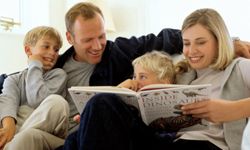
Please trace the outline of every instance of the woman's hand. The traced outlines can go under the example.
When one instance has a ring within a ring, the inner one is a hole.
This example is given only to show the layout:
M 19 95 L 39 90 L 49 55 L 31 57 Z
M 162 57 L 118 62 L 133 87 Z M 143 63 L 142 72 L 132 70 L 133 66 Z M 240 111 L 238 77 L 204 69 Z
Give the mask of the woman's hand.
M 7 143 L 14 137 L 16 129 L 15 122 L 15 120 L 11 117 L 5 117 L 2 121 L 2 126 L 4 127 L 0 128 L 0 149 L 3 149 L 6 143 Z
M 240 112 L 238 109 L 237 101 L 231 101 L 216 99 L 212 99 L 214 100 L 207 100 L 190 104 L 185 105 L 181 108 L 183 112 L 183 114 L 190 114 L 194 117 L 202 118 L 207 120 L 211 122 L 218 123 L 230 121 L 238 119 L 242 117 Z
M 122 87 L 130 89 L 134 91 L 138 91 L 139 89 L 138 82 L 135 80 L 128 79 L 124 81 L 118 85 L 118 87 Z

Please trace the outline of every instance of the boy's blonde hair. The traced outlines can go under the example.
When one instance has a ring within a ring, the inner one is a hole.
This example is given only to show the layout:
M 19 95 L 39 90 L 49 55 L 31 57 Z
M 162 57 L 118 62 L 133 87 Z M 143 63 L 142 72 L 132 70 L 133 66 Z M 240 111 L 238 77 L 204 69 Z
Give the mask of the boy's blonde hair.
M 33 46 L 35 46 L 38 41 L 39 40 L 45 37 L 49 37 L 50 38 L 55 39 L 58 44 L 59 48 L 63 47 L 62 46 L 62 39 L 60 33 L 55 29 L 51 27 L 45 26 L 40 26 L 36 27 L 27 32 L 26 36 L 25 34 L 24 43 L 23 41 L 24 46 L 28 45 Z
M 138 65 L 139 65 L 146 70 L 154 72 L 157 76 L 157 79 L 160 80 L 167 80 L 171 82 L 171 83 L 175 83 L 175 75 L 176 77 L 175 68 L 173 62 L 170 56 L 166 53 L 162 51 L 151 51 L 153 52 L 149 52 L 139 57 L 138 57 L 132 62 L 133 66 Z

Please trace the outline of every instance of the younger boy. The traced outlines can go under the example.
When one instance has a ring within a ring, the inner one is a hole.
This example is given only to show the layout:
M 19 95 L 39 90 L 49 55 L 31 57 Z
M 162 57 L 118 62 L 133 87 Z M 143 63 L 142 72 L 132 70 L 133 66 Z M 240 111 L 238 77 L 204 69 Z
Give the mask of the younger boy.
M 157 51 L 153 51 L 145 54 L 137 58 L 132 62 L 134 69 L 134 75 L 133 79 L 128 79 L 118 85 L 119 87 L 123 87 L 131 89 L 135 91 L 139 90 L 143 87 L 147 85 L 154 84 L 174 84 L 175 82 L 176 75 L 183 72 L 188 69 L 188 65 L 184 62 L 186 61 L 181 61 L 174 65 L 170 56 L 164 52 Z M 161 133 L 169 133 L 178 131 L 181 127 L 186 127 L 191 126 L 195 124 L 200 123 L 200 119 L 189 116 L 180 115 L 179 117 L 167 118 L 159 118 L 150 123 L 149 126 L 155 130 Z
M 118 85 L 119 87 L 123 87 L 131 89 L 135 91 L 137 91 L 141 88 L 147 85 L 152 84 L 174 84 L 175 82 L 175 78 L 176 74 L 175 67 L 170 56 L 167 53 L 158 51 L 153 51 L 145 54 L 137 58 L 132 62 L 134 69 L 134 74 L 133 79 L 128 79 Z
M 132 63 L 134 70 L 134 72 L 133 79 L 128 79 L 119 84 L 118 87 L 122 87 L 131 89 L 132 90 L 137 91 L 141 88 L 147 85 L 152 84 L 171 84 L 175 83 L 175 74 L 176 76 L 175 70 L 175 66 L 174 66 L 171 58 L 166 52 L 160 51 L 151 51 L 153 52 L 148 52 L 141 56 L 136 58 Z M 79 123 L 80 121 L 80 115 L 76 115 L 74 118 L 75 121 Z
M 62 45 L 62 40 L 60 34 L 53 27 L 41 26 L 35 28 L 34 28 L 27 33 L 24 40 L 24 50 L 28 57 L 28 68 L 19 73 L 7 77 L 3 86 L 3 92 L 0 96 L 0 118 L 1 122 L 0 127 L 0 149 L 23 149 L 22 144 L 18 144 L 21 138 L 26 137 L 24 136 L 35 134 L 32 129 L 37 129 L 52 133 L 56 136 L 63 138 L 66 136 L 67 127 L 68 109 L 67 102 L 60 100 L 60 102 L 47 97 L 52 94 L 62 94 L 65 87 L 67 75 L 62 69 L 52 69 L 56 62 L 59 55 L 59 50 Z M 30 149 L 36 149 L 34 146 L 45 146 L 37 144 L 37 139 L 33 139 L 35 140 L 30 142 Z M 58 144 L 51 144 L 48 141 L 48 147 L 52 146 L 51 150 Z M 59 145 L 63 143 L 63 139 L 62 141 L 57 141 Z M 49 111 L 53 116 L 49 116 Z M 19 148 L 14 146 L 19 145 Z M 53 119 L 49 118 L 53 117 Z

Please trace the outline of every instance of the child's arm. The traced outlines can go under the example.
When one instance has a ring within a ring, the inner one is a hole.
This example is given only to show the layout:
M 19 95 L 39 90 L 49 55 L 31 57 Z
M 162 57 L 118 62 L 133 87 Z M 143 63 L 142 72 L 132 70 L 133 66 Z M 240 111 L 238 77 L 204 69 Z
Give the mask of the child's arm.
M 8 76 L 5 80 L 4 85 L 3 83 L 3 88 L 2 92 L 3 92 L 0 96 L 0 121 L 4 120 L 2 119 L 8 116 L 13 118 L 16 119 L 17 117 L 17 111 L 19 107 L 19 106 L 22 102 L 21 103 L 21 98 L 23 94 L 21 90 L 19 89 L 21 88 L 20 83 L 20 76 L 19 74 L 15 74 L 15 75 Z
M 15 123 L 15 119 L 11 117 L 7 117 L 3 118 L 1 122 L 2 124 L 2 128 L 0 128 L 0 134 L 1 132 L 0 141 L 0 149 L 2 149 L 5 145 L 7 143 L 14 137 L 16 129 Z
M 61 95 L 66 86 L 67 76 L 65 72 L 61 69 L 57 68 L 46 72 L 47 73 L 43 73 L 42 65 L 43 64 L 39 61 L 34 60 L 29 62 L 29 66 L 26 78 L 26 90 L 27 100 L 29 105 L 35 108 L 36 107 L 48 96 L 52 94 L 59 94 Z

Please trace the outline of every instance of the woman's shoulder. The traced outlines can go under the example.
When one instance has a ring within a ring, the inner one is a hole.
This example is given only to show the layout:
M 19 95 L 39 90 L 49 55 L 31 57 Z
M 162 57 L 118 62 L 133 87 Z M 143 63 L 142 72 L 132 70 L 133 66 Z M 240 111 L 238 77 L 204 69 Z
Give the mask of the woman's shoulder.
M 238 67 L 242 68 L 242 66 L 246 66 L 247 68 L 250 67 L 250 59 L 245 58 L 241 57 L 238 57 L 234 59 L 229 66 L 233 67 L 236 66 L 240 66 Z
M 243 65 L 244 66 L 248 68 L 250 68 L 250 59 L 245 58 L 241 57 L 236 57 L 238 58 L 235 58 L 231 64 L 232 65 L 236 65 L 237 64 L 241 69 Z

